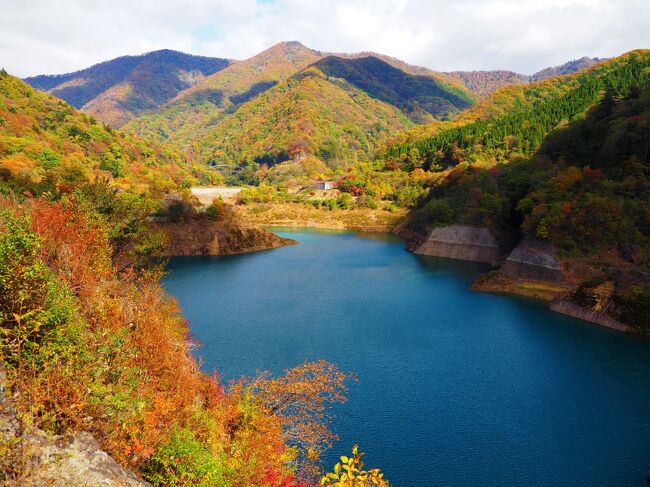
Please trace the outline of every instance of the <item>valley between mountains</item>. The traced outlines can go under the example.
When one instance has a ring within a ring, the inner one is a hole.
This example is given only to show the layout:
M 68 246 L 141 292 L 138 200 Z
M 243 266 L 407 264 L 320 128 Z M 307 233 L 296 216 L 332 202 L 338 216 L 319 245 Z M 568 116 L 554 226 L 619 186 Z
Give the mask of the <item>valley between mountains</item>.
M 175 171 L 179 190 L 203 184 L 241 187 L 237 197 L 210 207 L 213 227 L 236 220 L 259 224 L 302 225 L 401 232 L 415 252 L 487 262 L 499 270 L 477 283 L 476 289 L 511 292 L 549 300 L 565 300 L 593 312 L 591 321 L 617 321 L 623 330 L 645 325 L 647 318 L 632 310 L 647 305 L 647 200 L 647 189 L 628 194 L 625 185 L 647 183 L 647 51 L 635 51 L 611 60 L 583 58 L 527 76 L 508 71 L 437 72 L 376 53 L 345 54 L 316 51 L 296 42 L 282 42 L 246 60 L 204 58 L 166 50 L 119 58 L 70 74 L 32 77 L 25 81 L 72 104 L 111 133 L 116 129 L 168 156 L 174 153 L 174 168 L 163 162 L 159 172 Z M 176 218 L 206 218 L 204 210 L 192 210 L 186 196 L 175 196 L 154 170 L 122 156 L 114 144 L 99 141 L 92 144 L 101 161 L 89 170 L 111 175 L 115 186 L 150 188 L 166 196 L 161 215 L 171 208 Z M 507 260 L 519 245 L 531 249 L 516 272 Z M 478 233 L 486 231 L 494 248 L 487 257 L 472 249 L 483 242 Z M 558 271 L 549 280 L 545 259 Z M 460 224 L 456 233 L 434 230 Z
M 221 256 L 280 248 L 297 242 L 274 234 L 266 226 L 305 226 L 398 234 L 414 254 L 483 263 L 488 269 L 471 286 L 477 292 L 512 294 L 541 301 L 553 311 L 624 333 L 650 335 L 650 49 L 637 49 L 609 59 L 583 57 L 527 76 L 507 70 L 438 72 L 374 52 L 348 53 L 321 52 L 292 41 L 279 43 L 247 59 L 213 58 L 166 50 L 116 58 L 76 72 L 19 79 L 3 69 L 0 74 L 0 317 L 3 321 L 0 385 L 6 384 L 11 428 L 0 430 L 0 469 L 7 478 L 45 483 L 59 475 L 54 460 L 63 450 L 91 458 L 100 447 L 115 460 L 102 460 L 109 484 L 139 486 L 142 478 L 156 485 L 308 486 L 323 475 L 318 459 L 332 441 L 327 405 L 343 401 L 347 375 L 325 361 L 308 362 L 275 377 L 264 374 L 227 385 L 201 371 L 192 355 L 194 344 L 177 305 L 160 287 L 164 259 L 179 256 Z M 67 433 L 82 431 L 101 439 L 99 446 L 84 435 L 65 443 Z M 361 469 L 358 450 L 341 462 Z M 380 470 L 370 469 L 364 474 L 383 486 Z M 48 445 L 33 455 L 24 454 L 35 445 Z

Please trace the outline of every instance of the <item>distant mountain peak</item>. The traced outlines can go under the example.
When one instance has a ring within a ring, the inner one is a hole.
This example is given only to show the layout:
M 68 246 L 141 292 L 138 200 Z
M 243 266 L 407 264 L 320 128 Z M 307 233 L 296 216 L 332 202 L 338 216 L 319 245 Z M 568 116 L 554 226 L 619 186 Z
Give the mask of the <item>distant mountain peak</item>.
M 253 61 L 258 59 L 273 58 L 280 56 L 291 58 L 293 57 L 298 58 L 305 55 L 310 55 L 323 56 L 322 52 L 310 48 L 297 41 L 283 41 L 274 45 L 243 61 L 244 62 L 249 61 Z
M 605 60 L 604 58 L 593 58 L 586 56 L 584 56 L 578 59 L 571 60 L 561 65 L 553 67 L 548 67 L 535 73 L 529 77 L 529 81 L 533 82 L 542 80 L 551 77 L 563 75 L 572 74 L 581 70 L 589 68 Z
M 174 97 L 177 93 L 204 78 L 228 66 L 231 60 L 192 55 L 169 49 L 162 49 L 135 56 L 129 55 L 109 60 L 79 71 L 58 75 L 44 75 L 27 78 L 26 81 L 34 87 L 63 99 L 75 107 L 80 108 L 112 126 L 119 127 L 137 115 L 156 109 Z
M 591 58 L 587 56 L 582 57 L 568 62 L 558 66 L 548 67 L 529 76 L 507 70 L 471 71 L 455 71 L 446 73 L 455 78 L 462 80 L 466 87 L 475 94 L 481 96 L 485 96 L 504 86 L 534 82 L 557 76 L 572 74 L 595 65 L 605 60 L 602 58 Z
M 282 41 L 276 44 L 276 46 L 284 46 L 296 48 L 307 48 L 305 45 L 300 42 L 296 40 L 292 40 L 288 41 Z

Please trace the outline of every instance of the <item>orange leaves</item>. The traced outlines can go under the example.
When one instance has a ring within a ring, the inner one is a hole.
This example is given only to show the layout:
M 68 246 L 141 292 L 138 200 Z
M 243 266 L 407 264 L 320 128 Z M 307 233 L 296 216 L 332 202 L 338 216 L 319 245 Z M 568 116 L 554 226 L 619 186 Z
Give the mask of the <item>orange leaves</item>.
M 583 178 L 585 182 L 589 184 L 593 184 L 597 183 L 601 181 L 605 178 L 605 174 L 602 170 L 597 168 L 593 169 L 586 165 L 583 169 Z
M 574 166 L 571 166 L 553 178 L 551 181 L 556 191 L 564 191 L 568 190 L 581 182 L 582 178 L 582 171 L 578 168 Z
M 122 452 L 125 457 L 135 457 L 133 456 L 148 458 L 153 454 L 155 450 L 150 447 L 146 447 L 139 438 L 135 438 L 130 445 L 129 443 L 123 447 Z
M 73 209 L 72 203 L 53 203 L 40 199 L 36 199 L 31 202 L 31 218 L 32 228 L 43 240 L 42 258 L 46 264 L 54 269 L 60 277 L 77 293 L 87 292 L 101 280 L 109 278 L 112 274 L 113 269 L 110 260 L 110 249 L 106 230 L 97 222 L 91 222 L 88 214 Z
M 152 410 L 145 415 L 144 423 L 148 426 L 154 426 L 160 422 L 166 417 L 174 413 L 177 408 L 177 401 L 163 396 L 158 393 L 154 398 Z
M 8 172 L 11 177 L 33 182 L 37 182 L 39 178 L 33 171 L 34 167 L 36 166 L 36 162 L 29 158 L 24 153 L 19 153 L 0 160 L 0 167 L 3 171 Z
M 333 365 L 323 360 L 313 362 L 306 362 L 292 369 L 286 370 L 282 376 L 272 379 L 263 374 L 249 384 L 248 389 L 258 404 L 262 405 L 264 413 L 277 417 L 282 429 L 282 436 L 288 445 L 298 447 L 300 454 L 297 459 L 297 468 L 308 475 L 312 475 L 319 451 L 329 445 L 334 436 L 329 430 L 330 415 L 328 410 L 332 404 L 345 401 L 346 381 L 350 376 L 341 372 Z

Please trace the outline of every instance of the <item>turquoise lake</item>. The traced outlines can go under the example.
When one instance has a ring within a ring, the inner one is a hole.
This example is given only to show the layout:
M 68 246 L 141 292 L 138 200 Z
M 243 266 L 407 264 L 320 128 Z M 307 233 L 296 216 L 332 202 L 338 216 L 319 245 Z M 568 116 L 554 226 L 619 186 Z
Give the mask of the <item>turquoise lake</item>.
M 471 292 L 470 285 L 483 268 L 477 265 L 414 255 L 406 251 L 400 238 L 382 234 L 276 229 L 277 234 L 298 240 L 300 244 L 264 252 L 226 257 L 172 258 L 163 285 L 178 300 L 196 338 L 204 345 L 196 352 L 206 372 L 216 368 L 223 380 L 254 374 L 258 369 L 279 372 L 308 360 L 323 358 L 356 375 L 358 381 L 349 383 L 348 402 L 337 407 L 333 428 L 341 439 L 325 457 L 328 468 L 357 442 L 365 453 L 366 467 L 380 467 L 394 486 L 643 486 L 650 466 L 650 340 L 618 333 L 549 312 L 542 303 L 512 297 Z

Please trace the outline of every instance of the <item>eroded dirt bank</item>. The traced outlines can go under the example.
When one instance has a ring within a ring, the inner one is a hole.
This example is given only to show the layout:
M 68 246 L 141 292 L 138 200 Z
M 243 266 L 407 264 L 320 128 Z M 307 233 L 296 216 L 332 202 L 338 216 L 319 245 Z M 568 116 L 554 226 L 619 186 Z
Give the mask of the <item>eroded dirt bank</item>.
M 217 222 L 206 219 L 190 219 L 181 221 L 157 222 L 152 223 L 153 229 L 163 232 L 166 236 L 167 243 L 164 250 L 160 255 L 165 256 L 210 256 L 238 254 L 276 248 L 297 243 L 293 240 L 281 237 L 263 228 L 237 222 Z

